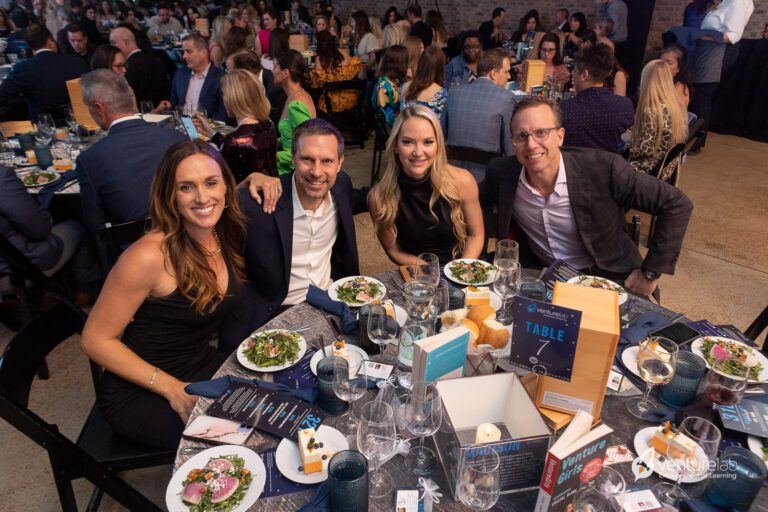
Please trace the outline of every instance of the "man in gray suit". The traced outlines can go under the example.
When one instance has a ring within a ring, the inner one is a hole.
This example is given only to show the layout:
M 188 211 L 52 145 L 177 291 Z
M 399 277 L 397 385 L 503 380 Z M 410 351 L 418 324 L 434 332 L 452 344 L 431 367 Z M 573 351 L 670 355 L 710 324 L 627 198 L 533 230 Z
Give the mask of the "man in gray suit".
M 510 121 L 515 103 L 513 95 L 506 89 L 511 64 L 509 58 L 501 48 L 495 48 L 484 52 L 477 65 L 478 79 L 468 84 L 451 88 L 441 119 L 441 124 L 448 148 L 450 164 L 470 170 L 478 183 L 484 181 L 486 163 L 490 158 L 502 154 L 511 155 L 515 152 L 510 137 Z
M 481 200 L 485 206 L 496 206 L 498 210 L 497 234 L 499 238 L 513 238 L 520 244 L 520 260 L 522 265 L 548 265 L 558 258 L 587 273 L 599 275 L 624 283 L 624 287 L 637 294 L 647 296 L 654 292 L 661 274 L 673 274 L 693 206 L 690 200 L 678 189 L 652 176 L 637 172 L 620 156 L 605 151 L 587 148 L 568 148 L 561 151 L 564 135 L 561 111 L 557 105 L 541 98 L 521 100 L 514 113 L 511 128 L 516 157 L 497 158 L 489 163 L 486 180 L 481 187 Z M 642 258 L 636 245 L 625 230 L 625 212 L 630 208 L 657 216 L 654 232 L 649 242 L 646 257 Z

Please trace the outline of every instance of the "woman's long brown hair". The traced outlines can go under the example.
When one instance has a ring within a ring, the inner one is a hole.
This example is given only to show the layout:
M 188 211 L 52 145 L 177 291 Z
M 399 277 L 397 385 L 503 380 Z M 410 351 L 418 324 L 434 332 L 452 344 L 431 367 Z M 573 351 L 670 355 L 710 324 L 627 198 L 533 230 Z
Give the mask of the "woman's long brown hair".
M 235 179 L 219 152 L 203 141 L 183 141 L 169 147 L 160 163 L 151 187 L 150 215 L 153 229 L 163 233 L 162 250 L 169 260 L 176 279 L 179 292 L 191 301 L 197 313 L 212 312 L 225 297 L 219 289 L 215 273 L 203 252 L 204 248 L 189 235 L 184 227 L 176 202 L 176 170 L 184 159 L 196 154 L 204 154 L 219 164 L 226 187 L 224 211 L 216 226 L 222 249 L 222 255 L 230 264 L 238 281 L 242 281 L 244 265 L 243 253 L 245 242 L 245 218 L 238 205 Z

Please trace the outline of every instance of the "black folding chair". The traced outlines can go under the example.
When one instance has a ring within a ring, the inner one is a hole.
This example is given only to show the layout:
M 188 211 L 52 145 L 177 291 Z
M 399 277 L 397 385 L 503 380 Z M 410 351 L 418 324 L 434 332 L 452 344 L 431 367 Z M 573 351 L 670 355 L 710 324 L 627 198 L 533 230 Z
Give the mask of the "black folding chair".
M 680 142 L 668 150 L 665 156 L 659 164 L 657 164 L 650 174 L 659 178 L 662 172 L 669 166 L 673 166 L 674 170 L 664 181 L 677 188 L 679 183 L 683 161 L 683 155 L 686 148 L 686 144 Z M 656 218 L 655 216 L 651 216 L 648 239 L 649 241 L 654 231 Z
M 768 328 L 768 305 L 754 320 L 745 331 L 745 335 L 757 343 L 759 335 Z M 761 349 L 763 353 L 768 355 L 768 335 L 767 333 Z
M 85 478 L 95 485 L 87 510 L 96 510 L 105 492 L 129 510 L 156 511 L 162 510 L 115 474 L 119 471 L 169 464 L 174 460 L 175 452 L 168 450 L 162 450 L 137 444 L 120 437 L 102 417 L 97 406 L 93 407 L 76 442 L 71 441 L 60 433 L 56 425 L 48 422 L 29 409 L 29 396 L 36 369 L 50 352 L 66 339 L 82 331 L 86 317 L 83 311 L 65 298 L 58 296 L 56 305 L 45 313 L 35 318 L 14 336 L 0 360 L 0 417 L 47 451 L 63 511 L 78 511 L 71 481 L 78 478 Z
M 326 109 L 325 113 L 318 113 L 337 127 L 345 136 L 345 146 L 359 146 L 363 150 L 367 136 L 367 126 L 364 109 L 367 84 L 365 80 L 355 79 L 351 80 L 326 82 L 323 89 L 322 98 Z M 334 111 L 331 95 L 341 92 L 356 92 L 358 97 L 356 105 L 351 109 L 340 111 Z
M 371 171 L 371 187 L 377 182 L 380 177 L 382 159 L 384 150 L 386 149 L 386 144 L 390 134 L 391 128 L 387 123 L 383 116 L 379 113 L 375 111 L 374 116 L 374 128 L 375 128 L 373 157 Z
M 110 267 L 114 264 L 122 253 L 128 246 L 136 241 L 148 231 L 151 225 L 151 220 L 147 218 L 120 224 L 105 223 L 104 235 L 107 242 L 110 262 L 109 263 Z

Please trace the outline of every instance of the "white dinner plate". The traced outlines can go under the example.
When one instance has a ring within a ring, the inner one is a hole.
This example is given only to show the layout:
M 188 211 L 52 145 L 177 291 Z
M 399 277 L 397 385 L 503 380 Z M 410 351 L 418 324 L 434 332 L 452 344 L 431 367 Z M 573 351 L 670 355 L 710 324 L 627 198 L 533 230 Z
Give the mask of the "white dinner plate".
M 244 467 L 251 472 L 253 479 L 242 501 L 232 512 L 245 512 L 255 503 L 263 491 L 266 481 L 266 468 L 260 456 L 252 450 L 243 446 L 231 445 L 220 445 L 205 450 L 195 455 L 182 465 L 173 475 L 166 490 L 166 506 L 170 512 L 188 512 L 190 507 L 182 501 L 181 494 L 184 488 L 182 484 L 191 470 L 204 467 L 210 459 L 228 455 L 236 455 L 244 459 Z
M 621 358 L 622 362 L 626 369 L 636 376 L 642 378 L 639 373 L 637 366 L 637 357 L 639 350 L 639 346 L 632 346 L 625 349 L 622 353 Z
M 265 367 L 261 367 L 248 360 L 244 353 L 245 345 L 250 339 L 250 337 L 245 339 L 240 345 L 237 350 L 237 361 L 246 368 L 258 372 L 275 372 L 289 368 L 297 363 L 305 355 L 307 348 L 307 344 L 304 338 L 299 333 L 299 351 L 295 360 L 279 365 Z M 281 332 L 291 334 L 298 334 L 282 329 L 271 329 L 254 333 L 259 335 L 264 333 Z
M 60 173 L 59 174 L 68 172 L 76 170 L 76 165 L 73 161 L 72 163 L 72 167 L 69 169 L 65 171 L 61 171 L 56 169 L 54 165 L 49 166 L 46 170 L 50 172 Z
M 332 300 L 344 302 L 351 307 L 360 307 L 370 303 L 377 299 L 383 299 L 386 295 L 386 286 L 379 280 L 366 276 L 349 276 L 333 282 L 328 290 L 328 295 Z M 378 284 L 380 288 L 380 294 L 367 301 L 361 302 L 347 302 L 340 299 L 337 293 L 337 288 L 348 281 L 353 280 L 360 277 L 362 277 L 367 281 L 373 283 Z
M 492 308 L 496 311 L 500 309 L 502 304 L 502 300 L 500 296 L 493 291 L 490 291 L 490 304 Z M 466 294 L 466 289 L 462 289 L 462 293 Z M 507 302 L 508 304 L 512 301 L 509 298 Z
M 475 283 L 469 283 L 454 277 L 449 269 L 457 262 L 464 262 L 466 263 L 479 262 L 486 266 L 493 266 L 489 263 L 478 259 L 463 258 L 465 259 L 459 259 L 449 262 L 444 266 L 443 271 L 447 278 L 452 281 L 463 286 L 485 286 L 495 281 L 495 272 L 493 271 L 489 272 L 488 278 L 484 281 Z
M 749 435 L 747 439 L 748 448 L 754 453 L 768 466 L 768 459 L 766 459 L 766 456 L 763 451 L 763 439 L 752 435 Z
M 56 172 L 51 172 L 55 177 L 51 179 L 51 181 L 41 185 L 30 185 L 24 184 L 25 188 L 29 188 L 46 187 L 52 184 L 58 182 L 62 178 L 61 174 Z M 18 172 L 17 175 L 18 178 L 23 180 L 23 177 L 33 172 L 41 173 L 42 172 L 46 172 L 48 171 L 43 171 L 35 169 L 36 170 L 26 170 L 23 172 Z
M 713 336 L 705 336 L 711 339 L 726 341 L 741 345 L 751 350 L 752 354 L 756 357 L 757 361 L 762 366 L 761 371 L 757 380 L 751 379 L 748 382 L 752 384 L 768 381 L 768 359 L 759 351 L 757 349 L 739 341 L 723 337 Z M 702 350 L 702 345 L 704 341 L 704 337 L 701 337 L 694 340 L 691 345 L 691 351 L 705 359 L 708 368 L 711 367 Z
M 572 278 L 565 282 L 568 284 L 579 284 L 577 285 L 592 287 L 593 282 L 597 279 L 605 282 L 613 287 L 612 291 L 616 291 L 619 295 L 618 304 L 621 305 L 625 303 L 628 299 L 628 294 L 622 286 L 610 280 L 595 276 L 581 275 Z
M 318 350 L 313 356 L 310 360 L 310 369 L 313 374 L 317 376 L 317 366 L 319 362 L 324 356 L 322 352 Z M 347 343 L 346 346 L 348 352 L 353 352 L 357 353 L 361 356 L 363 360 L 368 360 L 369 358 L 368 354 L 361 348 L 353 344 Z M 329 357 L 332 353 L 331 345 L 327 345 L 325 348 L 325 351 Z
M 317 442 L 324 442 L 324 449 L 330 450 L 329 456 L 323 463 L 323 468 L 321 472 L 306 474 L 298 469 L 301 465 L 301 459 L 297 441 L 284 438 L 279 444 L 275 453 L 275 461 L 278 469 L 282 475 L 294 482 L 304 484 L 315 484 L 325 481 L 328 476 L 328 463 L 334 454 L 340 451 L 349 449 L 349 445 L 344 435 L 334 428 L 322 424 L 317 431 Z
M 649 467 L 661 477 L 669 479 L 673 481 L 677 481 L 678 475 L 676 464 L 668 461 L 666 455 L 660 454 L 650 446 L 650 442 L 654 434 L 658 427 L 646 427 L 637 432 L 634 439 L 634 447 L 635 451 Z M 680 481 L 682 483 L 695 483 L 706 479 L 709 473 L 706 470 L 695 474 L 685 474 Z M 709 460 L 703 449 L 699 446 L 697 446 L 695 457 L 699 467 L 704 468 L 709 466 Z

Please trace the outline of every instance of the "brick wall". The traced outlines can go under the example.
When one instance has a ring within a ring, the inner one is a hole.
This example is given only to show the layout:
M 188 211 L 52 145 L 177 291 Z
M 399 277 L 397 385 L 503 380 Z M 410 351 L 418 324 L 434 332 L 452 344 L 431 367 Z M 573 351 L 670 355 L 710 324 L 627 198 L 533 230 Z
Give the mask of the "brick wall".
M 499 5 L 507 10 L 507 19 L 506 30 L 509 35 L 517 29 L 518 20 L 531 8 L 538 9 L 543 23 L 548 27 L 554 26 L 553 17 L 556 10 L 561 7 L 568 9 L 571 13 L 579 11 L 583 12 L 591 25 L 597 15 L 598 9 L 594 0 L 573 1 L 569 0 L 540 0 L 522 3 L 516 2 L 510 6 L 508 2 L 498 2 L 494 0 L 437 0 L 450 32 L 457 33 L 464 29 L 479 27 L 480 23 L 489 19 L 494 8 Z M 682 13 L 689 0 L 657 0 L 652 20 L 645 54 L 649 58 L 655 55 L 661 46 L 661 34 L 670 27 L 682 24 Z M 403 12 L 406 4 L 377 0 L 335 0 L 334 4 L 341 19 L 345 19 L 354 9 L 362 9 L 368 13 L 381 16 L 390 5 L 396 5 Z M 744 38 L 760 38 L 764 27 L 768 20 L 768 0 L 754 0 L 755 9 L 744 34 Z M 419 3 L 424 11 L 435 8 L 435 1 L 424 1 Z

